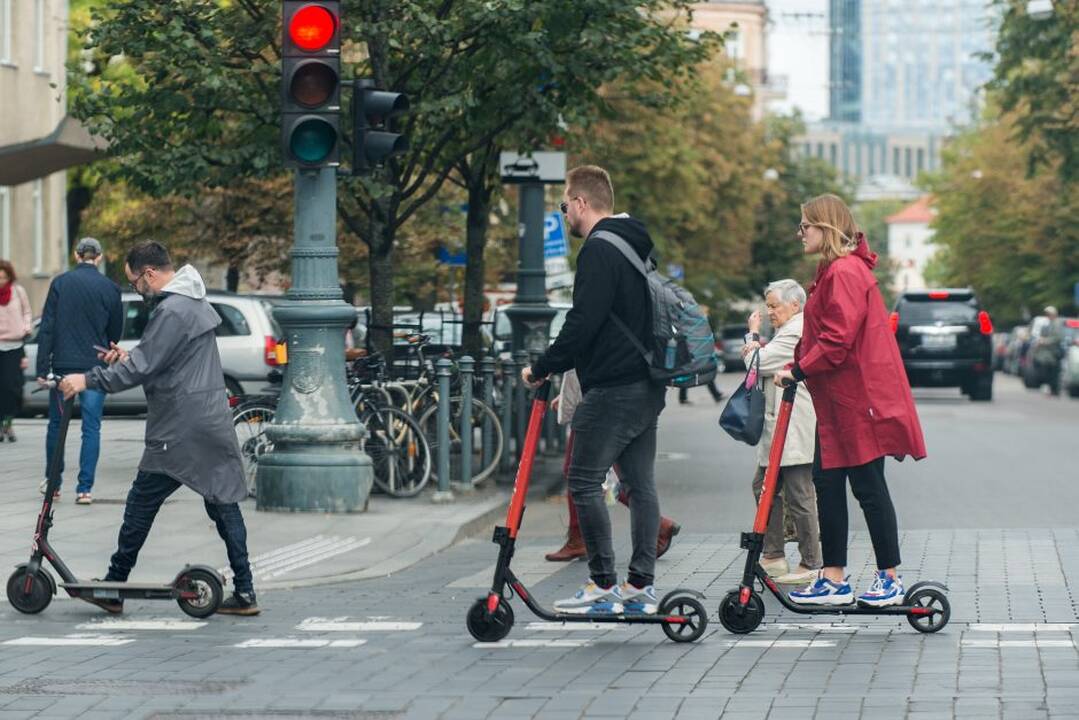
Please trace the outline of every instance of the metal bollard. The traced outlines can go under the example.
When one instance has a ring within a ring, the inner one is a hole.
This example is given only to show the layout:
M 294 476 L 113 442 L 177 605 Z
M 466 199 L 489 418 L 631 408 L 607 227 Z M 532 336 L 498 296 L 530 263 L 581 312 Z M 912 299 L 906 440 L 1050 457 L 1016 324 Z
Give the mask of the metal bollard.
M 495 363 L 493 358 L 486 357 L 481 360 L 482 392 L 482 398 L 484 403 L 493 409 Z M 493 451 L 493 428 L 488 414 L 484 412 L 484 418 L 481 437 L 482 465 L 486 469 L 491 463 Z
M 450 487 L 450 438 L 449 434 L 450 412 L 450 390 L 451 362 L 445 358 L 440 358 L 436 364 L 436 375 L 438 384 L 437 437 L 438 450 L 437 455 L 438 489 L 433 499 L 436 502 L 451 502 L 453 497 Z
M 501 363 L 502 371 L 500 422 L 503 435 L 503 453 L 500 459 L 500 472 L 506 473 L 512 469 L 512 455 L 510 450 L 512 437 L 512 410 L 514 398 L 514 383 L 518 380 L 514 361 L 510 358 Z
M 529 365 L 529 354 L 523 350 L 518 350 L 513 353 L 517 370 L 516 390 L 514 403 L 516 440 L 516 459 L 519 464 L 523 452 L 528 418 L 527 397 L 527 389 L 520 375 L 523 368 Z
M 458 362 L 461 386 L 460 445 L 461 451 L 459 483 L 462 488 L 472 488 L 472 445 L 473 441 L 472 412 L 473 382 L 475 363 L 472 357 L 467 355 L 460 358 Z

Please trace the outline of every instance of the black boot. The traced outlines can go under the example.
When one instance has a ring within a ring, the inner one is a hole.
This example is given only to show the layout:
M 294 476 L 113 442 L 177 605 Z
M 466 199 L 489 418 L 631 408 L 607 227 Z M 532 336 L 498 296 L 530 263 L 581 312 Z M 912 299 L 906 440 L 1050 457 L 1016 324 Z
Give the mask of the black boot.
M 260 609 L 257 604 L 256 596 L 254 592 L 245 592 L 247 593 L 234 592 L 231 596 L 222 602 L 217 611 L 218 614 L 250 616 L 259 615 Z

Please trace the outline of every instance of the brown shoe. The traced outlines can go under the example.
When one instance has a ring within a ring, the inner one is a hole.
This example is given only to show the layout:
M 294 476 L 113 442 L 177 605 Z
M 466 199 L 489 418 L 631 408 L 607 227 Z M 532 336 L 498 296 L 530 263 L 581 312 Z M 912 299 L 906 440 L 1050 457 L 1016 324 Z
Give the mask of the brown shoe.
M 556 551 L 545 555 L 545 560 L 553 562 L 563 562 L 581 558 L 586 556 L 586 549 L 579 528 L 571 528 L 566 541 L 563 547 Z
M 673 537 L 680 533 L 680 525 L 666 517 L 661 517 L 660 527 L 657 539 L 657 546 L 656 555 L 657 559 L 663 556 L 669 550 Z

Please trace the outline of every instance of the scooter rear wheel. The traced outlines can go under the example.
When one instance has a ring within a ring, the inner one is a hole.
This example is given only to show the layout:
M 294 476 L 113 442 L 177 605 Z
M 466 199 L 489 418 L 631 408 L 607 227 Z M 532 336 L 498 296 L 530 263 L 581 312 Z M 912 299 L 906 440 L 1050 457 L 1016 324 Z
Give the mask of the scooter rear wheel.
M 195 618 L 206 618 L 215 613 L 220 605 L 223 597 L 223 587 L 217 574 L 201 568 L 191 568 L 184 572 L 177 581 L 178 588 L 182 591 L 188 590 L 197 593 L 197 598 L 177 598 L 178 605 L 185 614 Z
M 689 643 L 698 640 L 704 633 L 707 628 L 708 622 L 707 612 L 703 604 L 693 597 L 686 595 L 678 595 L 665 598 L 657 611 L 661 614 L 667 616 L 676 616 L 684 618 L 686 622 L 664 622 L 661 627 L 668 638 L 677 643 Z
M 931 587 L 924 587 L 907 594 L 904 600 L 905 604 L 917 608 L 929 608 L 935 612 L 921 615 L 909 614 L 906 617 L 911 626 L 918 631 L 924 633 L 934 633 L 944 628 L 950 618 L 950 604 L 946 596 L 941 590 Z
M 487 598 L 483 597 L 476 600 L 469 609 L 466 622 L 470 634 L 479 642 L 497 642 L 505 638 L 509 633 L 514 623 L 514 614 L 512 608 L 504 598 L 500 598 L 498 605 L 493 613 L 489 613 L 487 609 Z
M 46 570 L 40 568 L 31 576 L 26 566 L 20 566 L 10 576 L 6 587 L 7 597 L 11 605 L 20 612 L 27 614 L 34 614 L 39 613 L 46 609 L 51 602 L 55 586 Z M 27 582 L 29 578 L 29 589 L 27 592 Z
M 754 591 L 750 593 L 749 600 L 744 609 L 740 605 L 740 590 L 731 590 L 722 600 L 719 607 L 719 618 L 721 623 L 729 632 L 737 634 L 748 634 L 757 628 L 763 620 L 765 613 L 764 603 L 759 594 Z

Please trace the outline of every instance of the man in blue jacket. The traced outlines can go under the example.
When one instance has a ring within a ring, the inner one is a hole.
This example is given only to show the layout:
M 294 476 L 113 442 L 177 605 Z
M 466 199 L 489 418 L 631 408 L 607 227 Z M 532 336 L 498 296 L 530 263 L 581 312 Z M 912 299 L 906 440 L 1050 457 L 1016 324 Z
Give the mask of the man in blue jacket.
M 58 374 L 85 373 L 95 367 L 103 366 L 95 346 L 107 348 L 120 339 L 123 321 L 120 287 L 97 271 L 103 255 L 101 243 L 87 236 L 77 243 L 75 251 L 76 264 L 73 269 L 56 277 L 51 284 L 39 326 L 36 366 L 37 379 L 42 385 L 50 371 Z M 97 389 L 88 389 L 79 393 L 82 435 L 76 503 L 84 505 L 92 504 L 92 491 L 100 449 L 100 432 L 105 393 Z M 61 401 L 59 392 L 54 389 L 50 391 L 49 420 L 46 443 L 46 464 L 52 456 L 59 426 Z M 44 493 L 46 484 L 43 480 L 39 490 Z M 64 470 L 62 458 L 60 472 Z

